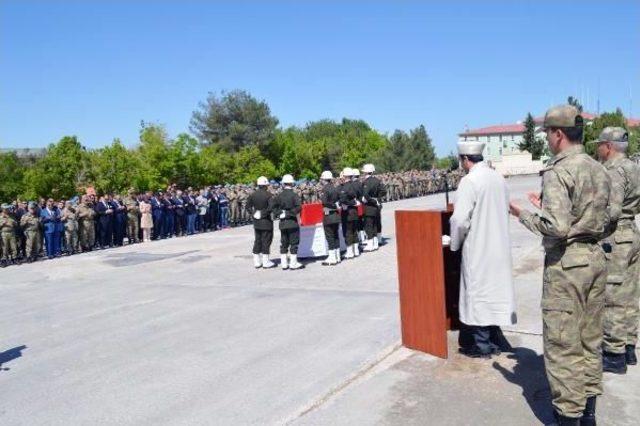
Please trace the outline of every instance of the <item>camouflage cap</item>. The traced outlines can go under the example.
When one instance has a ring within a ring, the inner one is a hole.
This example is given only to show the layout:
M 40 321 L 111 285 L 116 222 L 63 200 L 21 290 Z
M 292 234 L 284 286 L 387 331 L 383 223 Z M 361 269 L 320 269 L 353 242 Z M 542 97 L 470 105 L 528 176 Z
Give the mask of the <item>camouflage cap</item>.
M 550 128 L 570 128 L 583 126 L 584 122 L 583 118 L 577 108 L 571 105 L 561 105 L 550 108 L 545 115 L 542 130 Z
M 603 142 L 615 142 L 628 143 L 628 132 L 624 128 L 618 127 L 607 127 L 602 130 L 597 141 L 598 143 Z

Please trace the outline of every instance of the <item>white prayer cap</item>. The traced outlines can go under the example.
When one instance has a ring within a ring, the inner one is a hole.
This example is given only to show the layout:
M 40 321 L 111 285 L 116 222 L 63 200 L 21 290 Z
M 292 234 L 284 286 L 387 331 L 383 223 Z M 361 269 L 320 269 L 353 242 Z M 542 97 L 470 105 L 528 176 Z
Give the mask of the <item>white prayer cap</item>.
M 459 155 L 482 155 L 485 146 L 485 142 L 471 141 L 467 141 L 463 142 L 458 142 L 458 151 Z

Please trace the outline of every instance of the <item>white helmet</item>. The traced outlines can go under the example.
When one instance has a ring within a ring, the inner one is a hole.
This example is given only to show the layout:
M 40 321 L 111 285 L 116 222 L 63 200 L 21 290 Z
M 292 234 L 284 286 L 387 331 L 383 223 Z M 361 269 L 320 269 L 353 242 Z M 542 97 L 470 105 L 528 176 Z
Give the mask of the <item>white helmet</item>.
M 326 180 L 330 180 L 333 179 L 333 176 L 331 171 L 323 171 L 320 177 L 320 179 Z
M 268 179 L 264 176 L 260 176 L 257 180 L 257 185 L 260 186 L 268 186 L 269 184 L 269 183 Z
M 354 168 L 350 170 L 352 170 L 352 176 L 360 176 L 360 172 L 358 168 Z
M 373 164 L 365 164 L 363 167 L 362 171 L 365 173 L 373 173 L 375 172 L 375 168 Z
M 292 175 L 291 174 L 287 174 L 283 176 L 282 179 L 281 183 L 284 184 L 294 184 L 294 179 Z
M 349 177 L 353 176 L 353 170 L 351 168 L 347 167 L 345 167 L 342 173 L 344 177 Z

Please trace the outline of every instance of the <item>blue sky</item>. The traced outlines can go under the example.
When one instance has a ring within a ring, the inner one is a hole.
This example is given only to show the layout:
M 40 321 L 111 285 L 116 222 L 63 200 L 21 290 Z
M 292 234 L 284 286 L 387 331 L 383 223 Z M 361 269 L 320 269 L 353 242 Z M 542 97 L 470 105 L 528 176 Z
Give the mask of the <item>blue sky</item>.
M 0 147 L 42 147 L 68 134 L 76 134 L 86 146 L 99 147 L 119 136 L 127 146 L 136 144 L 140 120 L 165 124 L 171 135 L 187 130 L 191 113 L 209 92 L 241 88 L 266 101 L 283 126 L 300 125 L 322 118 L 362 118 L 383 133 L 425 125 L 441 156 L 455 148 L 457 133 L 468 127 L 516 122 L 529 111 L 539 115 L 550 105 L 563 102 L 568 95 L 577 95 L 591 112 L 596 110 L 599 85 L 601 112 L 619 107 L 638 118 L 640 109 L 640 2 L 539 1 L 351 2 L 145 1 L 55 1 L 1 0 L 0 5 Z

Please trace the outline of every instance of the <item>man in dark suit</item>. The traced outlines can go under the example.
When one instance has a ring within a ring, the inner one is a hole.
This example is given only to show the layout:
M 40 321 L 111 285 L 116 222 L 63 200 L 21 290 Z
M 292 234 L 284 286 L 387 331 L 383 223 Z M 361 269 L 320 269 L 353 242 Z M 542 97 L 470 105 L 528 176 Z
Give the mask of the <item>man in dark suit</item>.
M 113 229 L 114 246 L 122 246 L 124 238 L 126 234 L 127 216 L 126 207 L 123 203 L 119 196 L 113 197 L 113 195 L 110 203 L 114 212 Z
M 106 195 L 101 197 L 96 206 L 96 210 L 99 220 L 100 247 L 103 249 L 113 246 L 113 232 L 114 212 L 114 208 L 109 199 L 109 195 Z
M 163 220 L 164 206 L 160 199 L 162 196 L 162 191 L 157 194 L 149 194 L 150 196 L 149 201 L 151 205 L 152 209 L 153 231 L 153 240 L 164 238 L 164 225 Z

